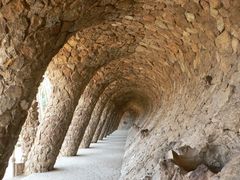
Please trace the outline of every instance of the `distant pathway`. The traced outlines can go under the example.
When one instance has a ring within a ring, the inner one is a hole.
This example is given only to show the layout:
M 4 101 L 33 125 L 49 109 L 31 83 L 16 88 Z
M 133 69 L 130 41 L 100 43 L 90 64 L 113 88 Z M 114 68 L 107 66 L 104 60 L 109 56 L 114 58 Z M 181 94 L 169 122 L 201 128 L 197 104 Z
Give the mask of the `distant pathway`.
M 103 140 L 96 143 L 92 143 L 89 149 L 79 149 L 78 156 L 74 157 L 62 157 L 58 159 L 55 166 L 56 170 L 50 172 L 37 174 L 33 174 L 29 176 L 22 178 L 15 178 L 13 179 L 34 180 L 118 180 L 120 174 L 125 143 L 126 142 L 127 132 L 126 130 L 118 130 Z

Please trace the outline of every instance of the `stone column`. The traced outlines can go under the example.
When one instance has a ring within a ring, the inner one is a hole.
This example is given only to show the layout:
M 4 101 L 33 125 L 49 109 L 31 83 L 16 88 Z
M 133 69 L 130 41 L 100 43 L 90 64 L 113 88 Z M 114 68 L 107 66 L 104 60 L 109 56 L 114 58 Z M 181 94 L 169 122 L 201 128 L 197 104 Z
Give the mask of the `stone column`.
M 92 79 L 80 99 L 77 107 L 74 114 L 74 117 L 70 126 L 64 142 L 62 147 L 61 154 L 64 156 L 75 156 L 79 148 L 79 145 L 83 139 L 81 147 L 89 147 L 95 130 L 98 123 L 98 119 L 95 119 L 95 115 L 92 114 L 95 107 L 98 112 L 100 107 L 96 107 L 99 98 L 106 88 L 106 87 L 113 88 L 116 82 L 121 83 L 126 82 L 120 77 L 127 76 L 130 70 L 127 70 L 122 72 L 119 70 L 119 66 L 113 63 L 109 63 L 109 65 L 105 66 L 100 70 L 96 74 Z M 97 105 L 101 107 L 101 104 Z M 92 122 L 90 120 L 92 116 Z
M 107 128 L 106 129 L 104 133 L 104 137 L 108 136 L 109 135 L 117 129 L 122 113 L 118 112 L 114 111 L 116 112 L 113 112 L 113 114 L 111 118 Z
M 25 168 L 27 174 L 38 172 L 43 172 L 47 171 L 52 170 L 59 152 L 66 133 L 71 122 L 72 117 L 79 98 L 89 80 L 94 72 L 94 67 L 90 70 L 87 69 L 83 70 L 84 66 L 78 61 L 82 56 L 80 52 L 78 57 L 73 52 L 78 44 L 73 36 L 66 45 L 62 48 L 60 53 L 56 56 L 53 61 L 50 65 L 47 73 L 48 77 L 52 84 L 53 90 L 51 99 L 49 101 L 43 121 L 40 123 L 34 144 L 33 148 L 32 148 L 28 159 L 26 163 L 26 170 Z M 72 55 L 68 57 L 68 61 L 66 61 L 65 55 L 70 54 Z M 84 63 L 84 60 L 88 61 L 87 56 L 83 61 Z M 76 67 L 70 69 L 69 67 Z
M 111 118 L 106 130 L 105 129 L 104 136 L 104 137 L 108 137 L 106 136 L 110 135 L 112 129 L 113 129 L 115 122 L 116 118 L 116 114 L 114 112 L 114 114 Z
M 110 134 L 117 130 L 119 126 L 122 116 L 122 113 L 119 113 L 114 121 L 115 121 L 113 125 L 111 131 L 110 129 Z
M 25 168 L 27 174 L 38 172 L 43 172 L 47 171 L 52 170 L 61 147 L 63 141 L 68 129 L 69 125 L 70 125 L 75 108 L 77 106 L 78 100 L 86 85 L 94 72 L 85 70 L 87 71 L 82 70 L 80 75 L 75 69 L 71 70 L 64 65 L 60 66 L 53 63 L 50 67 L 49 78 L 52 83 L 53 89 L 52 96 L 50 100 L 46 109 L 46 113 L 42 122 L 39 126 L 34 145 L 30 152 L 28 160 L 26 163 L 26 170 Z M 70 63 L 67 65 L 70 66 Z
M 61 146 L 62 142 L 64 138 L 71 120 L 72 115 L 74 111 L 76 104 L 74 97 L 69 97 L 68 91 L 62 91 L 56 94 L 53 90 L 54 96 L 49 102 L 43 122 L 39 126 L 35 141 L 26 164 L 26 173 L 28 174 L 36 172 L 43 172 L 47 171 L 52 170 Z M 67 86 L 68 84 L 64 84 Z
M 101 140 L 105 137 L 107 137 L 105 135 L 107 131 L 108 130 L 110 125 L 111 125 L 112 121 L 111 121 L 115 114 L 112 110 L 108 115 L 106 119 L 103 127 L 101 131 L 101 133 L 99 137 L 99 140 Z
M 88 125 L 91 118 L 91 115 L 96 104 L 98 100 L 98 99 L 106 87 L 107 87 L 108 83 L 103 83 L 102 85 L 100 80 L 99 83 L 93 84 L 88 86 L 81 97 L 78 103 L 78 105 L 74 113 L 73 119 L 66 136 L 61 150 L 61 155 L 66 156 L 75 156 L 77 153 L 80 144 L 84 135 L 84 133 Z
M 100 121 L 94 134 L 92 142 L 95 143 L 98 141 L 99 137 L 101 134 L 102 130 L 106 123 L 106 118 L 110 110 L 110 106 L 105 106 L 103 111 L 102 112 L 100 116 Z
M 80 147 L 84 148 L 88 148 L 90 145 L 92 141 L 94 135 L 97 131 L 97 127 L 102 125 L 100 125 L 101 120 L 101 116 L 103 112 L 103 110 L 107 101 L 109 97 L 109 96 L 106 95 L 106 92 L 100 99 L 97 103 L 92 114 L 91 119 L 88 126 L 86 130 L 82 141 L 80 145 Z
M 118 118 L 114 118 L 112 123 L 112 127 L 111 125 L 109 129 L 108 128 L 107 137 L 109 135 L 117 129 L 115 129 L 117 122 L 116 123 L 117 119 Z
M 23 150 L 22 161 L 25 162 L 26 162 L 27 158 L 35 139 L 37 130 L 39 124 L 38 115 L 38 102 L 35 100 L 34 100 L 28 112 L 28 115 L 24 125 L 23 124 L 22 130 L 20 136 L 22 144 L 22 152 Z
M 112 118 L 107 125 L 105 131 L 101 132 L 103 133 L 101 139 L 106 138 L 109 134 L 108 133 L 110 129 L 111 128 L 113 123 Z
M 103 137 L 102 133 L 103 129 L 106 129 L 106 127 L 108 124 L 109 116 L 113 115 L 111 113 L 115 107 L 115 105 L 116 104 L 112 103 L 112 100 L 108 100 L 112 95 L 116 93 L 115 90 L 116 88 L 116 90 L 125 85 L 121 84 L 121 83 L 114 86 L 114 84 L 110 89 L 110 86 L 108 90 L 111 92 L 106 92 L 105 95 L 107 96 L 103 97 L 107 99 L 105 100 L 104 99 L 102 100 L 106 102 L 102 102 L 104 103 L 100 102 L 99 105 L 100 105 L 102 109 L 99 111 L 98 112 L 99 122 L 94 133 L 93 135 L 92 133 L 92 138 L 89 136 L 90 137 L 88 141 L 88 144 L 91 138 L 93 143 L 96 143 L 100 138 L 101 136 L 101 140 L 103 138 L 102 135 Z

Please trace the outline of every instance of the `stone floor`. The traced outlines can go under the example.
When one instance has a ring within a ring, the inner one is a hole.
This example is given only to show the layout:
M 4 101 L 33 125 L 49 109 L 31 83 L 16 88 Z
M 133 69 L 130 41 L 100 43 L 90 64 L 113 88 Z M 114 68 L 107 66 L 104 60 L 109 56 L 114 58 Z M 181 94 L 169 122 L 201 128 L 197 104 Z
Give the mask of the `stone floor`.
M 127 134 L 127 130 L 118 130 L 103 140 L 96 143 L 92 143 L 89 149 L 79 149 L 78 156 L 74 157 L 62 157 L 58 159 L 55 166 L 56 168 L 55 170 L 50 172 L 30 175 L 31 176 L 14 178 L 14 180 L 20 180 L 18 179 L 29 180 L 115 180 L 119 179 L 121 169 L 122 161 Z

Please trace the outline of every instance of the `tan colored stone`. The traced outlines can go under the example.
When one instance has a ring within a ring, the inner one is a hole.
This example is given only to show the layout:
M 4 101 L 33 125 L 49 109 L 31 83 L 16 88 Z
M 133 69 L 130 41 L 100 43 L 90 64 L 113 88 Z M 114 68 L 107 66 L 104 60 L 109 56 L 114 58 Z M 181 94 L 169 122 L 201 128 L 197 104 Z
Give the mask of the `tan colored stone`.
M 27 110 L 29 108 L 29 104 L 26 100 L 22 100 L 20 104 L 20 105 L 23 110 Z
M 231 85 L 233 85 L 237 86 L 238 83 L 240 83 L 240 72 L 235 72 L 232 76 L 230 82 Z
M 68 44 L 65 44 L 64 47 L 68 52 L 71 52 L 72 47 Z
M 155 17 L 150 15 L 145 15 L 144 17 L 143 15 L 143 20 L 149 22 L 154 22 L 155 21 Z
M 30 30 L 33 31 L 37 30 L 37 29 L 43 25 L 43 19 L 40 17 L 36 15 L 35 15 L 31 17 Z
M 125 16 L 125 19 L 129 20 L 133 20 L 134 18 L 131 16 Z
M 219 8 L 221 4 L 221 1 L 219 0 L 212 0 L 210 1 L 209 1 L 211 9 L 212 8 Z
M 231 38 L 228 32 L 226 31 L 225 31 L 219 35 L 216 39 L 215 42 L 218 49 L 220 53 L 232 53 Z
M 2 83 L 0 81 L 0 95 L 1 95 L 4 89 L 4 87 Z
M 38 118 L 38 104 L 35 99 L 32 103 L 31 108 L 29 109 L 27 118 L 25 123 L 20 134 L 20 139 L 21 139 L 23 155 L 22 156 L 22 161 L 25 162 L 26 162 L 28 155 L 30 151 L 36 135 L 37 129 L 39 123 Z
M 156 20 L 155 22 L 156 26 L 157 26 L 163 29 L 168 29 L 167 25 L 162 21 L 160 20 Z
M 232 45 L 233 53 L 237 53 L 239 50 L 239 40 L 233 37 L 232 40 Z
M 13 2 L 8 4 L 3 7 L 1 13 L 5 19 L 6 18 L 8 20 L 12 21 L 16 18 L 23 12 L 25 8 L 22 1 L 21 0 L 17 0 Z
M 8 87 L 5 92 L 8 96 L 8 97 L 13 98 L 17 98 L 21 97 L 22 93 L 22 91 L 21 87 L 12 85 L 13 86 Z
M 221 17 L 217 19 L 217 28 L 219 32 L 222 32 L 224 29 L 224 22 L 222 17 Z
M 78 41 L 76 41 L 76 40 L 72 38 L 72 39 L 69 40 L 68 43 L 71 47 L 76 47 L 77 43 L 78 45 Z M 69 52 L 70 50 L 70 48 L 65 46 L 65 47 Z
M 221 1 L 224 7 L 224 8 L 229 9 L 231 7 L 230 2 L 229 0 L 223 0 Z
M 210 15 L 214 17 L 214 18 L 218 18 L 219 17 L 218 14 L 219 16 L 218 10 L 214 9 L 210 9 Z
M 0 127 L 4 127 L 9 125 L 11 123 L 9 122 L 10 114 L 9 113 L 5 113 L 2 117 L 1 121 L 0 122 Z
M 186 12 L 185 13 L 186 18 L 189 22 L 193 22 L 195 19 L 195 18 L 194 14 Z
M 102 109 L 103 113 L 100 119 L 100 126 L 94 140 L 100 139 L 117 129 L 121 113 L 117 111 L 132 111 L 135 116 L 134 126 L 130 130 L 123 163 L 122 179 L 164 178 L 187 179 L 186 174 L 178 167 L 168 161 L 164 161 L 164 157 L 169 150 L 176 149 L 185 145 L 195 148 L 199 151 L 207 150 L 209 156 L 205 162 L 205 167 L 191 173 L 191 177 L 208 178 L 209 167 L 219 171 L 223 166 L 229 169 L 218 174 L 220 178 L 229 176 L 232 171 L 234 176 L 238 175 L 233 167 L 225 164 L 236 157 L 232 154 L 239 151 L 239 81 L 239 42 L 240 38 L 239 23 L 239 1 L 220 0 L 176 0 L 172 1 L 166 0 L 147 1 L 121 0 L 82 1 L 78 0 L 55 1 L 13 0 L 5 0 L 0 3 L 1 8 L 0 23 L 1 54 L 0 63 L 0 148 L 0 179 L 1 179 L 26 116 L 30 103 L 37 92 L 38 86 L 44 73 L 48 67 L 47 74 L 52 84 L 54 93 L 47 109 L 44 121 L 40 125 L 30 157 L 29 172 L 38 172 L 52 170 L 72 119 L 76 107 L 79 101 L 82 106 L 79 110 L 80 121 L 76 117 L 71 127 L 81 127 L 82 131 L 77 133 L 79 138 L 72 133 L 70 139 L 78 141 L 86 128 L 86 148 L 89 144 L 95 124 L 91 123 L 87 128 L 88 121 Z M 110 99 L 105 105 L 93 105 L 101 96 Z M 215 145 L 216 149 L 212 153 L 206 148 Z M 76 152 L 78 142 L 72 142 L 74 147 Z M 92 83 L 91 88 L 85 93 L 88 84 Z M 110 91 L 100 93 L 105 88 Z

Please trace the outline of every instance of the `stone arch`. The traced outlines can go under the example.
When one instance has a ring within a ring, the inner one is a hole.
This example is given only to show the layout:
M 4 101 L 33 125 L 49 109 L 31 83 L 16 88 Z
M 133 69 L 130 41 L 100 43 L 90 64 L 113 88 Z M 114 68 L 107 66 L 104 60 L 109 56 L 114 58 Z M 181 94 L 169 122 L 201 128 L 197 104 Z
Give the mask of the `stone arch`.
M 106 134 L 107 133 L 107 129 L 110 123 L 113 122 L 111 119 L 114 119 L 114 115 L 116 110 L 119 109 L 119 105 L 118 107 L 114 102 L 121 100 L 121 96 L 125 97 L 124 96 L 125 92 L 126 94 L 130 92 L 134 93 L 134 91 L 139 93 L 140 94 L 141 90 L 144 90 L 141 88 L 146 88 L 145 86 L 141 87 L 141 85 L 137 84 L 129 84 L 132 87 L 122 87 L 122 86 L 121 82 L 119 87 L 117 86 L 115 87 L 119 90 L 117 93 L 113 91 L 110 90 L 112 90 L 111 88 L 107 91 L 110 91 L 110 94 L 107 96 L 108 98 L 104 104 L 105 105 L 104 109 L 105 113 L 102 113 L 98 127 L 92 140 L 96 142 L 99 138 L 101 140 Z M 151 103 L 145 107 L 145 113 L 142 114 L 143 116 L 144 114 L 147 116 L 148 113 L 149 115 L 149 110 L 148 108 L 152 109 L 152 105 Z M 153 99 L 154 96 L 150 98 L 151 99 Z M 128 84 L 126 84 L 124 85 L 128 86 Z M 141 93 L 144 94 L 144 91 Z
M 146 97 L 144 93 L 139 88 L 139 92 L 136 88 L 132 87 L 134 88 L 126 89 L 122 91 L 124 94 L 115 94 L 115 96 L 113 96 L 113 99 L 115 104 L 115 108 L 112 113 L 116 113 L 115 118 L 114 117 L 114 116 L 108 119 L 107 120 L 105 128 L 103 128 L 101 133 L 100 138 L 101 139 L 107 135 L 108 135 L 117 129 L 119 125 L 121 118 L 124 112 L 129 108 L 128 105 L 129 102 L 133 103 L 134 102 L 139 105 L 141 106 L 143 102 L 143 101 Z M 142 107 L 144 108 L 140 108 L 144 111 L 138 113 L 142 116 L 144 117 L 148 115 L 148 113 L 145 108 L 147 107 Z
M 171 168 L 171 162 L 166 162 L 165 156 L 169 150 L 178 149 L 185 145 L 196 148 L 200 151 L 207 149 L 206 144 L 225 148 L 230 155 L 221 162 L 221 169 L 229 160 L 234 158 L 233 152 L 239 151 L 239 112 L 239 42 L 240 38 L 239 27 L 239 12 L 240 2 L 236 0 L 229 1 L 181 0 L 142 1 L 134 3 L 134 1 L 99 1 L 95 5 L 95 1 L 74 1 L 60 2 L 52 1 L 48 3 L 31 1 L 14 0 L 1 3 L 1 35 L 2 51 L 0 83 L 0 114 L 1 121 L 0 138 L 0 166 L 5 167 L 22 125 L 26 117 L 26 113 L 36 93 L 36 89 L 43 74 L 49 62 L 72 33 L 82 28 L 90 27 L 94 24 L 99 24 L 105 14 L 113 27 L 123 27 L 118 29 L 125 33 L 131 34 L 133 29 L 139 31 L 140 36 L 137 47 L 131 50 L 132 56 L 136 61 L 144 59 L 150 67 L 158 66 L 159 77 L 148 77 L 154 80 L 160 79 L 158 86 L 161 98 L 161 103 L 154 106 L 148 117 L 140 123 L 140 127 L 152 130 L 145 139 L 138 135 L 142 132 L 137 132 L 131 129 L 129 139 L 135 139 L 135 143 L 128 144 L 122 174 L 122 179 L 165 178 L 175 177 L 184 178 L 184 174 L 179 173 L 179 167 Z M 40 19 L 45 19 L 43 27 L 36 30 L 27 29 L 29 23 L 36 23 L 40 13 Z M 213 165 L 205 159 L 212 159 L 211 154 L 205 152 L 204 163 L 208 166 Z M 91 10 L 100 8 L 99 13 L 86 13 L 84 6 Z M 217 147 L 215 153 L 219 157 L 225 156 Z M 111 118 L 117 112 L 104 113 Z M 124 31 L 124 23 L 128 23 L 128 30 Z M 29 22 L 28 15 L 35 18 Z M 83 8 L 81 12 L 74 8 Z M 63 27 L 67 30 L 59 33 Z M 125 8 L 127 4 L 132 10 Z M 37 58 L 32 56 L 37 52 Z M 142 148 L 133 148 L 141 145 Z M 118 3 L 119 9 L 114 5 Z M 37 17 L 33 16 L 35 11 Z M 94 14 L 101 18 L 96 18 Z M 69 20 L 61 24 L 65 20 Z M 158 139 L 158 143 L 154 142 Z
M 129 66 L 129 60 L 126 62 L 120 60 L 109 64 L 98 71 L 81 97 L 79 101 L 79 104 L 75 111 L 75 114 L 70 127 L 66 136 L 65 142 L 62 148 L 62 155 L 76 155 L 78 148 L 90 119 L 91 115 L 99 97 L 103 92 L 106 87 L 110 84 L 115 81 L 119 81 L 124 80 L 125 77 L 128 81 L 133 81 L 137 79 L 136 77 L 143 78 L 142 82 L 144 82 L 145 78 L 155 72 L 151 69 L 151 73 L 147 72 L 146 68 L 144 72 L 139 73 L 137 63 L 133 64 L 136 66 Z M 133 75 L 128 75 L 130 71 Z M 149 87 L 154 86 L 150 84 Z M 140 65 L 144 64 L 142 62 Z

